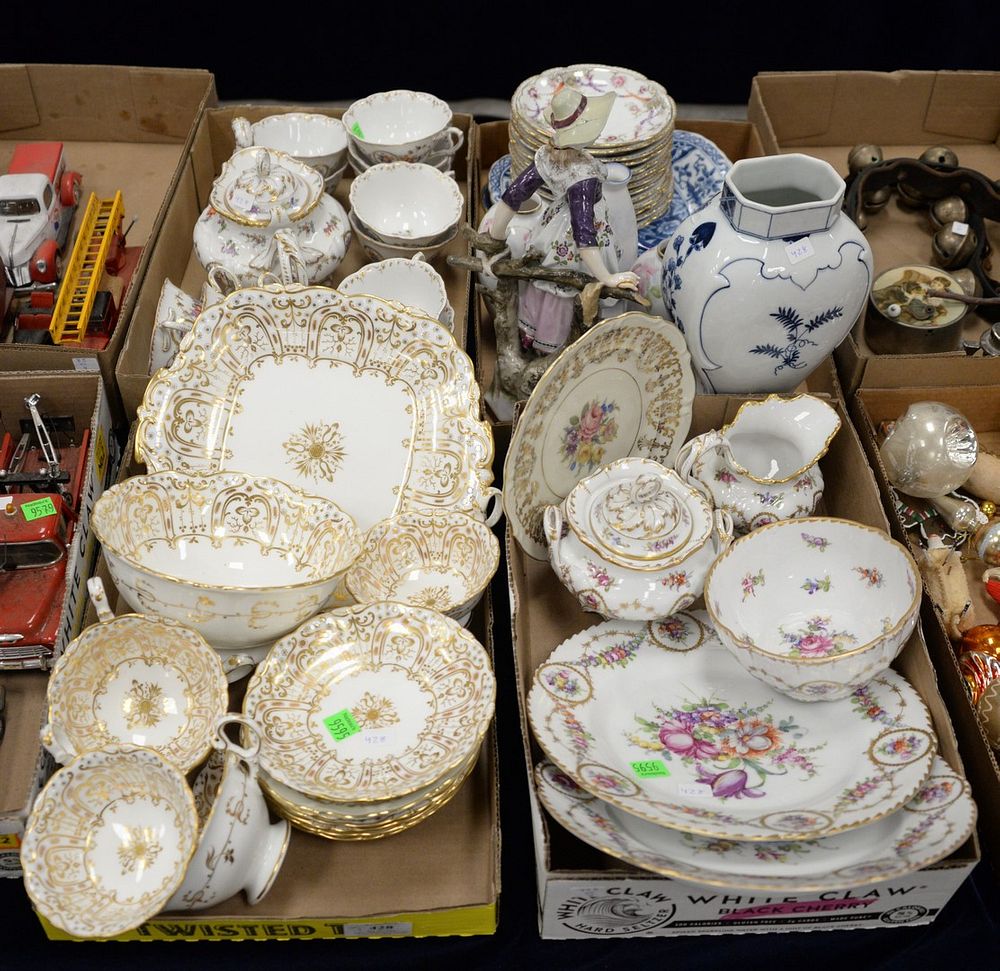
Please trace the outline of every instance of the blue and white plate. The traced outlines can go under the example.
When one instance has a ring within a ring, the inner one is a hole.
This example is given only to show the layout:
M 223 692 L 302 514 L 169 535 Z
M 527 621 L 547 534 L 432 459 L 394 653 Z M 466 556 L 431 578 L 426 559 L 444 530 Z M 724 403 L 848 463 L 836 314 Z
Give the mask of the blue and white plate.
M 677 227 L 685 218 L 701 209 L 721 190 L 724 177 L 733 164 L 712 141 L 696 133 L 676 129 L 673 135 L 672 149 L 673 195 L 670 210 L 655 221 L 639 229 L 638 238 L 638 250 L 640 254 L 672 236 Z M 511 182 L 511 157 L 505 154 L 491 166 L 488 177 L 486 205 L 495 204 Z

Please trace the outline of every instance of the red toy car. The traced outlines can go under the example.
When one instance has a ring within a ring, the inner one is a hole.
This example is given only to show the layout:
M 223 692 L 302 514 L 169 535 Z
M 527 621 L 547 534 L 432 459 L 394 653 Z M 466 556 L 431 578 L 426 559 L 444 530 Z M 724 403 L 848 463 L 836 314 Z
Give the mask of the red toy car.
M 17 145 L 7 175 L 0 176 L 0 251 L 10 285 L 19 289 L 35 284 L 54 284 L 60 277 L 59 252 L 66 243 L 81 193 L 82 176 L 77 172 L 66 169 L 62 142 L 37 142 Z
M 17 443 L 6 433 L 0 441 L 0 669 L 45 667 L 50 663 L 61 624 L 67 560 L 77 521 L 90 430 L 84 432 L 78 445 L 64 447 L 57 453 L 37 407 L 38 395 L 24 399 L 34 426 L 35 443 L 29 430 L 24 432 Z

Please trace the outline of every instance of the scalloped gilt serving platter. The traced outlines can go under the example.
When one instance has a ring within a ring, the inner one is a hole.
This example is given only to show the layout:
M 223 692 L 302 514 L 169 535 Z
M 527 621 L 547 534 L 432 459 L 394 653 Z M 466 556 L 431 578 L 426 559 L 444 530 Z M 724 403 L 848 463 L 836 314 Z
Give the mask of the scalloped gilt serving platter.
M 172 365 L 154 375 L 138 413 L 136 455 L 153 471 L 213 472 L 231 470 L 271 476 L 337 503 L 363 531 L 381 519 L 402 512 L 462 511 L 482 517 L 491 495 L 493 444 L 488 426 L 479 419 L 479 395 L 471 361 L 440 322 L 373 297 L 343 294 L 325 287 L 293 285 L 241 289 L 200 315 Z

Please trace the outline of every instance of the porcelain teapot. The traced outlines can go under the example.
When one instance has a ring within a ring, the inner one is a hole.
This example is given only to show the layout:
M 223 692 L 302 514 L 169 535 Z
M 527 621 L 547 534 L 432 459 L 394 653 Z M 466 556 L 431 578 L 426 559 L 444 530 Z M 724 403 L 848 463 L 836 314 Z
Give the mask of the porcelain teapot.
M 720 429 L 693 438 L 679 451 L 675 465 L 682 478 L 704 492 L 716 507 L 730 513 L 737 533 L 746 533 L 758 527 L 781 520 L 812 515 L 823 493 L 823 478 L 817 462 L 824 456 L 841 423 L 835 409 L 820 399 L 807 394 L 790 397 L 772 395 L 763 400 L 747 401 L 741 406 L 732 422 Z
M 340 203 L 324 192 L 323 178 L 316 170 L 281 152 L 260 147 L 237 150 L 224 165 L 210 192 L 209 203 L 194 227 L 194 246 L 197 257 L 205 268 L 218 264 L 229 271 L 244 286 L 254 286 L 261 274 L 279 270 L 279 256 L 274 234 L 283 231 L 294 239 L 305 265 L 308 281 L 316 284 L 327 279 L 342 261 L 351 242 L 351 230 L 347 215 Z
M 552 504 L 545 509 L 544 525 L 552 567 L 583 608 L 610 618 L 633 620 L 659 619 L 691 605 L 701 594 L 710 565 L 732 542 L 732 523 L 728 513 L 714 513 L 704 495 L 684 483 L 674 471 L 646 458 L 624 458 L 608 465 L 576 484 L 561 508 Z

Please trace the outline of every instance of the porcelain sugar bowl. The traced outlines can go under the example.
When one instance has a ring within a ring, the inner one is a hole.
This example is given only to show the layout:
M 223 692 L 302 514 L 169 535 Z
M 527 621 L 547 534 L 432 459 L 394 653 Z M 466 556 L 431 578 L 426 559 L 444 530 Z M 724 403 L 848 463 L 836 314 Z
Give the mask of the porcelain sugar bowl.
M 244 286 L 255 286 L 263 274 L 278 273 L 281 255 L 274 235 L 283 230 L 297 245 L 310 284 L 326 280 L 341 262 L 351 242 L 351 228 L 344 208 L 324 190 L 324 179 L 318 171 L 281 152 L 261 147 L 238 149 L 224 165 L 210 192 L 209 203 L 194 227 L 194 251 L 205 269 L 218 264 L 231 272 Z
M 612 463 L 579 482 L 567 496 L 562 509 L 554 504 L 545 508 L 544 525 L 552 568 L 585 609 L 609 618 L 643 620 L 662 618 L 690 605 L 701 595 L 706 574 L 718 555 L 730 545 L 733 525 L 727 512 L 714 512 L 702 493 L 683 482 L 675 472 L 654 461 L 641 458 L 625 458 Z
M 841 424 L 835 408 L 810 394 L 788 398 L 772 395 L 762 401 L 745 401 L 730 424 L 694 438 L 684 445 L 677 458 L 676 467 L 683 478 L 709 495 L 714 506 L 730 513 L 737 533 L 746 533 L 760 526 L 786 519 L 812 515 L 821 497 L 824 484 L 818 462 L 826 453 Z

